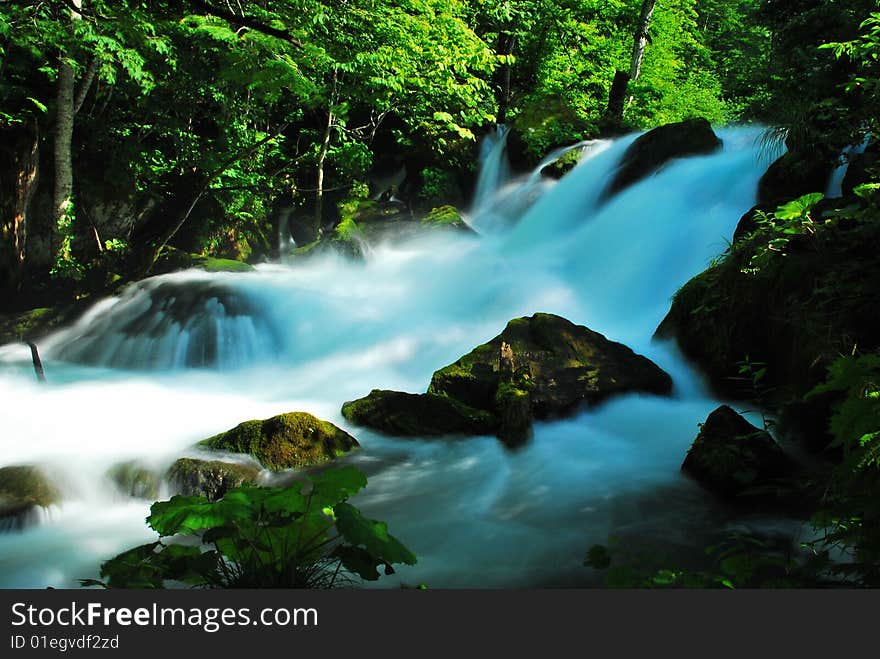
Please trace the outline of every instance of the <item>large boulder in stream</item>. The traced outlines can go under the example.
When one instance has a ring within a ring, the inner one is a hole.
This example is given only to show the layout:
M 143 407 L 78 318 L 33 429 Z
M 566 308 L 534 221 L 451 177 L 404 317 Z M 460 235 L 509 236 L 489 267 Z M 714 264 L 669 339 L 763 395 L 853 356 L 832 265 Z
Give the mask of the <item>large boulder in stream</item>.
M 711 154 L 721 149 L 722 142 L 713 131 L 709 122 L 701 117 L 665 125 L 647 132 L 635 140 L 624 153 L 617 171 L 603 194 L 603 198 L 609 198 L 626 188 L 654 173 L 671 160 L 684 157 Z
M 473 408 L 447 396 L 431 394 L 415 394 L 384 390 L 373 390 L 368 396 L 343 404 L 342 414 L 352 422 L 379 430 L 390 435 L 405 436 L 428 436 L 458 434 L 475 435 L 494 433 L 499 423 L 493 413 Z
M 45 508 L 60 501 L 60 492 L 50 481 L 44 472 L 37 467 L 28 465 L 0 467 L 0 529 L 22 529 L 40 508 Z
M 240 486 L 257 484 L 261 469 L 255 465 L 214 460 L 204 460 L 189 458 L 181 458 L 171 465 L 166 475 L 172 492 L 186 496 L 203 496 L 212 501 L 216 501 L 223 497 L 229 490 Z
M 783 491 L 779 489 L 780 481 L 793 472 L 793 463 L 775 442 L 769 433 L 754 426 L 729 406 L 723 405 L 712 412 L 703 424 L 682 465 L 682 470 L 710 491 L 722 498 L 752 497 L 756 499 L 774 499 Z
M 534 417 L 543 418 L 564 414 L 584 403 L 595 404 L 615 394 L 634 392 L 668 394 L 672 387 L 671 377 L 648 359 L 635 353 L 625 345 L 609 340 L 601 334 L 552 314 L 538 313 L 532 316 L 511 320 L 500 334 L 449 365 L 434 373 L 428 393 L 446 395 L 478 409 L 493 410 L 502 376 L 499 357 L 503 343 L 509 345 L 515 365 L 510 381 L 528 388 Z
M 271 471 L 310 466 L 334 459 L 359 446 L 356 439 L 330 422 L 324 421 L 304 412 L 291 412 L 266 419 L 246 421 L 229 430 L 200 442 L 200 447 L 250 455 Z
M 511 320 L 502 333 L 451 364 L 435 372 L 426 395 L 375 390 L 362 399 L 345 403 L 342 413 L 350 420 L 394 435 L 495 434 L 508 445 L 517 446 L 530 436 L 532 419 L 558 416 L 572 412 L 583 404 L 595 404 L 612 395 L 631 392 L 668 394 L 672 387 L 671 378 L 651 361 L 589 329 L 552 314 L 539 313 L 532 316 Z

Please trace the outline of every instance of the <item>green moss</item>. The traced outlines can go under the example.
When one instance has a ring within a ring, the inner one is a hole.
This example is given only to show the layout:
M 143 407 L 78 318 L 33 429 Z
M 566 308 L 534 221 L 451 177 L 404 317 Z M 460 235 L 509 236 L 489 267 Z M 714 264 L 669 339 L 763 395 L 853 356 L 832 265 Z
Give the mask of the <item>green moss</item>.
M 33 506 L 39 506 L 46 507 L 59 501 L 61 495 L 57 488 L 52 485 L 42 471 L 36 467 L 28 465 L 0 468 L 0 517 L 17 514 Z
M 204 270 L 208 272 L 248 272 L 254 270 L 253 266 L 245 262 L 229 259 L 201 256 L 194 256 L 192 263 L 193 266 Z
M 314 465 L 330 460 L 359 446 L 355 439 L 333 424 L 319 419 L 310 414 L 302 412 L 292 412 L 267 419 L 247 421 L 228 431 L 202 441 L 200 445 L 214 449 L 247 454 L 259 460 L 266 468 L 274 470 Z
M 114 482 L 121 492 L 132 497 L 151 500 L 155 500 L 159 497 L 160 477 L 156 472 L 135 462 L 130 461 L 115 465 L 108 470 L 107 477 Z
M 450 205 L 443 205 L 443 206 L 432 208 L 430 211 L 421 221 L 423 225 L 435 227 L 449 227 L 458 228 L 466 225 L 465 224 L 457 208 Z
M 47 332 L 63 323 L 65 316 L 58 308 L 41 307 L 22 312 L 6 314 L 0 314 L 0 344 L 28 339 Z
M 166 476 L 173 489 L 178 493 L 187 496 L 204 496 L 212 501 L 218 500 L 231 489 L 245 485 L 253 485 L 257 483 L 260 471 L 256 466 L 219 461 L 210 461 L 188 458 L 180 458 L 169 469 Z

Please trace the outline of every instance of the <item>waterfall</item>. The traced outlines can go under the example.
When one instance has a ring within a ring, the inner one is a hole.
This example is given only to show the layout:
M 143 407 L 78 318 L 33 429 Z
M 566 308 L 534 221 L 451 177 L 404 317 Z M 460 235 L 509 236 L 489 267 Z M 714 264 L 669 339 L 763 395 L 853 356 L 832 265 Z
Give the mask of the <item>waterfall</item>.
M 510 128 L 503 124 L 497 126 L 484 137 L 480 148 L 479 173 L 478 180 L 474 196 L 473 206 L 476 210 L 487 204 L 498 189 L 507 179 L 510 174 L 506 148 Z
M 297 264 L 262 264 L 250 273 L 179 272 L 146 280 L 98 303 L 79 321 L 41 342 L 48 385 L 36 384 L 26 351 L 12 347 L 0 350 L 0 465 L 37 464 L 52 469 L 66 485 L 64 503 L 38 526 L 0 536 L 0 585 L 73 586 L 78 578 L 95 577 L 101 560 L 155 537 L 142 523 L 150 502 L 129 500 L 113 490 L 105 471 L 121 460 L 137 460 L 163 469 L 200 440 L 244 421 L 300 409 L 352 431 L 364 448 L 348 459 L 369 473 L 369 486 L 355 501 L 370 516 L 381 520 L 419 556 L 419 563 L 380 583 L 426 583 L 432 586 L 514 586 L 574 584 L 591 577 L 582 565 L 585 549 L 614 535 L 686 544 L 727 520 L 709 497 L 679 472 L 680 463 L 706 415 L 718 404 L 672 346 L 650 341 L 676 290 L 725 249 L 740 216 L 754 204 L 757 182 L 766 167 L 756 143 L 760 128 L 729 128 L 718 131 L 725 145 L 719 153 L 674 161 L 600 205 L 596 202 L 634 136 L 584 145 L 580 163 L 556 183 L 533 173 L 512 181 L 505 172 L 503 127 L 485 141 L 476 208 L 494 198 L 504 219 L 494 224 L 475 210 L 471 218 L 484 235 L 439 231 L 396 245 L 381 245 L 367 262 L 353 262 L 327 252 Z M 676 386 L 672 398 L 626 395 L 568 419 L 536 424 L 534 438 L 517 452 L 508 451 L 493 437 L 436 440 L 391 438 L 349 424 L 340 415 L 341 404 L 378 388 L 424 392 L 432 373 L 498 333 L 509 319 L 541 311 L 559 314 L 645 354 L 672 375 Z M 522 199 L 506 208 L 501 199 Z
M 861 143 L 846 147 L 841 155 L 841 164 L 837 166 L 830 177 L 825 196 L 829 198 L 839 198 L 843 196 L 842 185 L 852 158 L 864 152 L 870 141 L 870 134 L 868 134 Z

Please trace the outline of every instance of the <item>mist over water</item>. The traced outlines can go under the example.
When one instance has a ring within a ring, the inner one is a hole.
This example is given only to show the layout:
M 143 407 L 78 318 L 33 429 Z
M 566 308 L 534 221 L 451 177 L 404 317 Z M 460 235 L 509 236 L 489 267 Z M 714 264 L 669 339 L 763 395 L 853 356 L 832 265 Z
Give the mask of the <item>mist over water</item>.
M 441 232 L 375 248 L 363 264 L 328 255 L 291 265 L 266 264 L 249 273 L 180 272 L 143 281 L 96 305 L 80 321 L 40 343 L 49 385 L 35 383 L 26 346 L 0 347 L 0 465 L 41 464 L 65 493 L 65 501 L 24 532 L 0 534 L 0 586 L 74 586 L 78 578 L 96 577 L 100 561 L 155 537 L 143 523 L 149 504 L 117 494 L 104 474 L 113 464 L 134 458 L 159 469 L 192 452 L 194 442 L 248 420 L 302 409 L 354 433 L 364 448 L 345 459 L 366 471 L 370 484 L 355 502 L 416 552 L 420 563 L 379 581 L 378 585 L 425 583 L 433 587 L 558 585 L 586 583 L 596 575 L 580 564 L 588 547 L 616 535 L 656 541 L 671 549 L 686 546 L 728 518 L 700 488 L 681 476 L 678 468 L 704 417 L 718 405 L 672 346 L 650 341 L 676 290 L 725 248 L 741 215 L 753 205 L 757 182 L 768 163 L 760 157 L 757 128 L 719 129 L 725 149 L 714 155 L 678 160 L 599 206 L 598 201 L 631 137 L 585 145 L 580 163 L 557 183 L 532 175 L 513 180 L 505 170 L 502 133 L 494 134 L 483 151 L 482 186 L 468 219 L 479 235 Z M 378 388 L 424 392 L 433 372 L 499 333 L 509 319 L 539 311 L 555 313 L 589 327 L 649 357 L 672 375 L 676 387 L 671 399 L 628 394 L 566 420 L 536 424 L 533 441 L 518 451 L 508 451 L 495 438 L 393 439 L 349 424 L 340 414 L 341 404 Z

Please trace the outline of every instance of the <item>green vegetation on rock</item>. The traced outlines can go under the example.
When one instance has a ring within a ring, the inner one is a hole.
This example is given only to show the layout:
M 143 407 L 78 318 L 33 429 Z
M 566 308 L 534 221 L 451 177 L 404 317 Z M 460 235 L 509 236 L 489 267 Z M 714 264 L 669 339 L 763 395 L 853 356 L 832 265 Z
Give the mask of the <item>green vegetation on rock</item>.
M 331 423 L 319 419 L 305 412 L 292 412 L 261 420 L 246 421 L 229 430 L 202 441 L 200 445 L 207 448 L 251 455 L 269 470 L 279 470 L 316 465 L 336 458 L 359 446 L 355 438 Z
M 175 493 L 185 496 L 202 496 L 213 502 L 221 498 L 230 490 L 245 485 L 253 485 L 257 483 L 260 469 L 252 465 L 211 460 L 212 461 L 189 458 L 181 458 L 174 462 L 166 473 L 166 477 Z
M 40 468 L 28 465 L 0 467 L 0 519 L 7 518 L 15 519 L 26 514 L 34 507 L 47 507 L 59 502 L 61 495 L 59 491 L 48 479 Z

